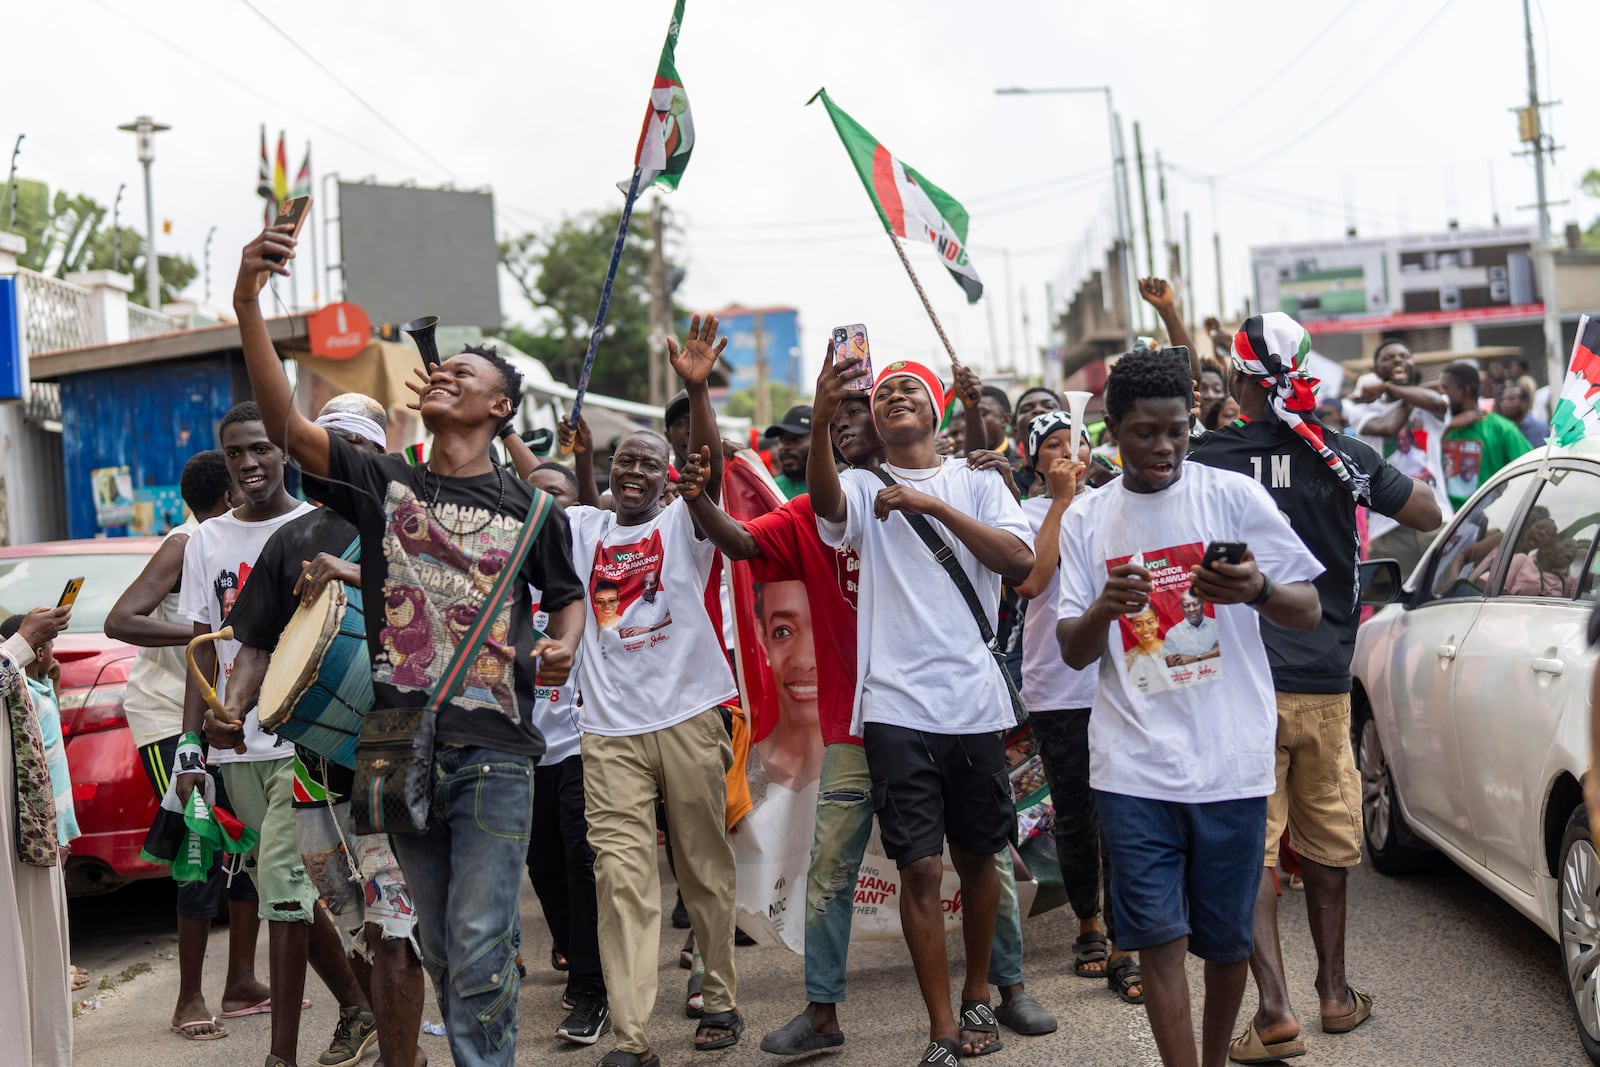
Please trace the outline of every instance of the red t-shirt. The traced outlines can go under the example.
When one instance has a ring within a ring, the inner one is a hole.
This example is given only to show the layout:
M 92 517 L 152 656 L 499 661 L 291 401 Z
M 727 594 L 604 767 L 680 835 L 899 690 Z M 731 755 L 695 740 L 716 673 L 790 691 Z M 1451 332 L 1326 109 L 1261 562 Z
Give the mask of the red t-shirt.
M 862 744 L 861 738 L 850 733 L 857 668 L 856 608 L 860 562 L 854 550 L 844 547 L 836 549 L 821 542 L 808 494 L 803 494 L 764 515 L 743 524 L 760 547 L 760 555 L 748 561 L 755 580 L 763 582 L 803 581 L 811 614 L 818 675 L 818 717 L 824 744 L 847 743 Z

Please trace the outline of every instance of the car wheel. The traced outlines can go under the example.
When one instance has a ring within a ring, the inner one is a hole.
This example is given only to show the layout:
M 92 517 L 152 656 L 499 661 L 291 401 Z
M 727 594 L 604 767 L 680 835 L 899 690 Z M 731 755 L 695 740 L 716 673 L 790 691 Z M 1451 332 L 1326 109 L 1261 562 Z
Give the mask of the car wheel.
M 1392 875 L 1416 873 L 1433 868 L 1437 855 L 1431 850 L 1416 847 L 1395 798 L 1393 781 L 1374 719 L 1370 714 L 1362 718 L 1356 749 L 1361 788 L 1364 842 L 1374 867 L 1382 873 Z
M 1592 838 L 1585 808 L 1579 804 L 1568 820 L 1561 847 L 1558 888 L 1559 943 L 1566 985 L 1580 1040 L 1592 1061 L 1600 1064 L 1600 858 Z

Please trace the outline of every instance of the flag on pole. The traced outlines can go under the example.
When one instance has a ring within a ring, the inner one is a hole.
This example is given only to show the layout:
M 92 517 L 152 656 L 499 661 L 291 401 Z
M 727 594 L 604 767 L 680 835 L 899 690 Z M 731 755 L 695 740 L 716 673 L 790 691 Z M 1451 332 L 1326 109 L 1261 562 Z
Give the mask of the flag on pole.
M 676 190 L 689 160 L 694 142 L 694 129 L 688 96 L 676 69 L 674 56 L 686 0 L 676 0 L 672 20 L 664 42 L 635 154 L 635 166 L 641 169 L 638 193 L 655 184 Z M 617 184 L 625 193 L 631 184 L 631 177 Z
M 959 202 L 894 156 L 864 128 L 835 105 L 823 89 L 811 99 L 820 97 L 887 231 L 896 237 L 923 240 L 930 244 L 972 304 L 981 297 L 983 286 L 967 254 L 968 214 Z
M 274 163 L 272 182 L 274 201 L 275 212 L 289 196 L 289 180 L 287 170 L 287 159 L 284 135 L 281 130 Z
M 268 152 L 266 128 L 263 122 L 260 128 L 260 153 L 258 167 L 258 183 L 257 194 L 265 201 L 264 210 L 266 221 L 269 225 L 273 216 L 273 190 L 271 165 Z
M 1551 443 L 1565 447 L 1591 435 L 1600 436 L 1600 414 L 1595 407 L 1600 397 L 1600 322 L 1585 314 L 1580 320 L 1571 359 L 1551 421 Z
M 296 175 L 290 194 L 291 197 L 296 197 L 310 196 L 312 191 L 312 178 L 310 158 L 310 147 L 308 142 L 303 160 Z

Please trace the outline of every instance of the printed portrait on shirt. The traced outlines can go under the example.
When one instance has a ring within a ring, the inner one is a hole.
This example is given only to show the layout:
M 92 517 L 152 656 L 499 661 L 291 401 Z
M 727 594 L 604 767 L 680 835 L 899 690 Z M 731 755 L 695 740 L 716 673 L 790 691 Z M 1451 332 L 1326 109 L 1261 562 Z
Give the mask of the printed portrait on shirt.
M 753 583 L 758 636 L 777 694 L 777 720 L 757 724 L 757 735 L 753 739 L 764 769 L 771 781 L 795 790 L 819 778 L 823 749 L 819 725 L 817 660 L 813 640 L 812 617 L 804 584 L 797 581 Z
M 1205 546 L 1196 542 L 1108 560 L 1108 570 L 1126 563 L 1140 564 L 1148 569 L 1154 589 L 1144 610 L 1120 618 L 1118 625 L 1122 640 L 1123 664 L 1131 688 L 1144 695 L 1165 692 L 1214 681 L 1222 678 L 1220 638 L 1214 607 L 1191 590 L 1191 567 L 1200 564 Z
M 1482 446 L 1480 441 L 1446 439 L 1443 443 L 1442 457 L 1447 493 L 1453 497 L 1468 497 L 1478 488 Z
M 637 653 L 669 639 L 668 629 L 672 621 L 667 591 L 662 582 L 663 551 L 660 533 L 653 530 L 644 540 L 624 545 L 596 545 L 589 594 L 590 607 L 602 638 L 602 651 L 604 655 Z

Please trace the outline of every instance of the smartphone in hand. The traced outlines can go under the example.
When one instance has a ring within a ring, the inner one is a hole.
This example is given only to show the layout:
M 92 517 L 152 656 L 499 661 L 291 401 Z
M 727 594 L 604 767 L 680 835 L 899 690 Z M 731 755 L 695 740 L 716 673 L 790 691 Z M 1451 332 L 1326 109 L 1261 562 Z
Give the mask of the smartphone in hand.
M 68 581 L 58 602 L 57 607 L 69 607 L 73 605 L 80 592 L 85 580 L 84 576 L 79 576 Z
M 831 333 L 833 352 L 833 360 L 836 365 L 850 358 L 859 359 L 866 373 L 848 383 L 846 388 L 856 391 L 870 392 L 873 382 L 873 373 L 867 329 L 863 323 L 834 327 Z
M 312 198 L 308 196 L 290 198 L 281 204 L 278 216 L 274 219 L 273 226 L 289 225 L 293 227 L 291 236 L 297 239 L 308 217 Z M 269 253 L 264 258 L 276 263 L 282 263 L 282 257 L 274 253 Z
M 1224 562 L 1235 565 L 1242 563 L 1244 555 L 1247 550 L 1246 544 L 1241 542 L 1212 541 L 1208 545 L 1201 562 L 1201 567 L 1212 568 L 1216 562 Z

